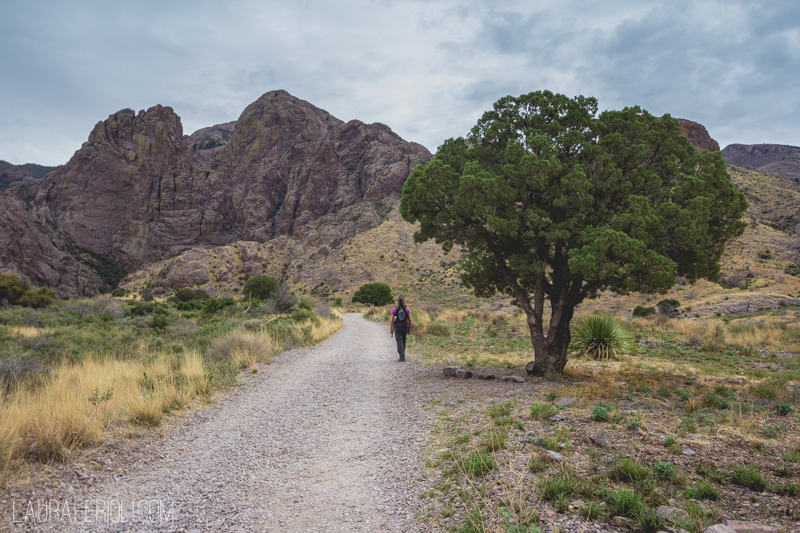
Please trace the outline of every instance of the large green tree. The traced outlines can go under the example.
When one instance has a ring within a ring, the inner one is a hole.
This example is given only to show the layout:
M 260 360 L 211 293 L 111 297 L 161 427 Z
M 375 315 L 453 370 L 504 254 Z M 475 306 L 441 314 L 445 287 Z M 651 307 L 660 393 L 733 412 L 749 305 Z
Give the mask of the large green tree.
M 675 283 L 677 274 L 691 279 L 718 276 L 725 242 L 743 232 L 745 225 L 740 219 L 748 204 L 732 182 L 719 152 L 698 152 L 680 130 L 679 122 L 668 115 L 658 118 L 637 107 L 597 114 L 597 99 L 580 96 L 573 98 L 545 91 L 501 99 L 480 119 L 467 138 L 447 139 L 430 162 L 416 168 L 404 185 L 400 211 L 406 221 L 421 223 L 414 237 L 417 242 L 433 239 L 447 250 L 457 244 L 469 252 L 462 266 L 462 281 L 481 297 L 500 291 L 511 295 L 526 314 L 535 356 L 534 371 L 541 374 L 549 370 L 564 371 L 570 339 L 570 324 L 577 304 L 606 290 L 620 294 L 664 292 Z M 546 301 L 551 309 L 548 325 L 543 320 Z

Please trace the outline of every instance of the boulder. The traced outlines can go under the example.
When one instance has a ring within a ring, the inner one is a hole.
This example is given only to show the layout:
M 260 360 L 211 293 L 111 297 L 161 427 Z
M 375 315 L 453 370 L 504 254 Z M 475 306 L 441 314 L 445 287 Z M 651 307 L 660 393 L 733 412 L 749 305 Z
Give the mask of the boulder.
M 722 524 L 716 524 L 704 529 L 702 533 L 735 533 L 737 532 L 726 525 Z
M 666 506 L 660 506 L 657 510 L 657 515 L 666 521 L 672 523 L 681 523 L 690 519 L 690 515 L 686 511 L 678 508 Z
M 576 403 L 577 399 L 571 396 L 564 396 L 566 397 L 561 397 L 552 402 L 557 406 L 570 406 Z
M 457 372 L 460 368 L 453 366 L 447 366 L 449 367 L 444 367 L 443 371 L 445 376 L 450 377 L 456 377 Z
M 525 382 L 525 379 L 519 376 L 516 376 L 513 375 L 509 376 L 504 376 L 500 379 L 503 381 L 508 382 L 521 383 Z
M 773 527 L 752 522 L 748 522 L 732 520 L 728 520 L 726 523 L 727 527 L 733 530 L 737 533 L 778 533 L 777 529 Z
M 473 376 L 473 372 L 468 370 L 460 369 L 460 368 L 456 370 L 456 375 L 455 377 L 459 379 L 471 379 Z
M 605 448 L 611 446 L 611 441 L 607 435 L 603 434 L 594 435 L 590 436 L 590 440 L 596 445 Z

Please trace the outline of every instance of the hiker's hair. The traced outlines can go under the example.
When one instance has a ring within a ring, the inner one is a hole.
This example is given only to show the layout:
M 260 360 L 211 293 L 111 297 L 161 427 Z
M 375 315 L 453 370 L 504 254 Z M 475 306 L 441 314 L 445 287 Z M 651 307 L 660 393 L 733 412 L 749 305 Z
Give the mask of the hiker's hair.
M 397 307 L 400 308 L 405 308 L 406 306 L 404 300 L 405 299 L 401 296 L 399 297 L 398 298 L 398 303 Z

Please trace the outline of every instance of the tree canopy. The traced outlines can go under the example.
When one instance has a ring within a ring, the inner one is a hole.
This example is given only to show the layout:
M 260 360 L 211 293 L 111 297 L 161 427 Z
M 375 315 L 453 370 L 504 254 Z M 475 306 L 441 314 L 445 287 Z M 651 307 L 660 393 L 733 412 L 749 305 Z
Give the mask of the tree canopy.
M 277 280 L 267 275 L 260 274 L 252 277 L 247 280 L 242 291 L 244 295 L 261 301 L 266 301 L 274 295 L 278 286 Z
M 362 285 L 354 294 L 352 298 L 352 302 L 357 303 L 362 303 L 376 306 L 385 305 L 392 302 L 393 300 L 390 287 L 388 285 L 381 283 L 368 283 Z
M 576 304 L 605 290 L 623 294 L 634 291 L 648 293 L 664 292 L 676 283 L 676 275 L 692 278 L 718 276 L 725 242 L 743 232 L 745 225 L 740 219 L 748 204 L 730 178 L 720 152 L 698 152 L 680 130 L 679 122 L 668 115 L 658 118 L 637 107 L 600 113 L 595 98 L 579 96 L 572 98 L 545 90 L 516 97 L 504 97 L 482 116 L 467 138 L 447 139 L 431 161 L 416 168 L 403 186 L 400 212 L 407 221 L 421 223 L 414 239 L 418 242 L 433 239 L 447 250 L 458 244 L 469 252 L 462 266 L 462 281 L 479 296 L 489 296 L 498 291 L 510 294 L 527 314 L 537 372 L 562 371 L 567 361 L 571 321 Z M 543 322 L 545 300 L 549 301 L 551 317 L 546 333 Z

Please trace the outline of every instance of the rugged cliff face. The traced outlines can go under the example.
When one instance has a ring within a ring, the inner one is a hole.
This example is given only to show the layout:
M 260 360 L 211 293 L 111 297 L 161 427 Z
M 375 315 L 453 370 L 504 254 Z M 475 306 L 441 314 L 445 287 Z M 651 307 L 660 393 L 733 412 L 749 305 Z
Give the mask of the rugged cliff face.
M 702 124 L 684 119 L 677 119 L 681 125 L 681 133 L 687 136 L 692 143 L 698 150 L 719 151 L 720 149 L 718 142 L 711 137 L 707 130 Z
M 800 147 L 771 144 L 746 145 L 740 144 L 732 144 L 725 147 L 722 153 L 727 163 L 757 171 L 761 173 L 800 182 Z
M 346 123 L 284 91 L 269 92 L 247 107 L 235 123 L 221 124 L 184 136 L 180 119 L 170 107 L 156 106 L 145 111 L 122 110 L 96 125 L 89 138 L 68 163 L 38 181 L 29 181 L 7 194 L 7 214 L 23 220 L 35 213 L 40 232 L 83 261 L 91 255 L 93 264 L 109 262 L 125 270 L 132 270 L 191 248 L 220 246 L 242 240 L 263 243 L 280 236 L 302 233 L 305 226 L 326 216 L 328 227 L 314 233 L 337 243 L 360 231 L 368 219 L 373 227 L 382 220 L 362 216 L 361 204 L 381 201 L 398 192 L 413 167 L 432 156 L 423 146 L 404 141 L 383 124 Z M 42 283 L 57 287 L 62 295 L 89 294 L 98 289 L 95 285 L 73 283 L 33 270 L 24 249 L 3 259 L 2 266 L 23 273 Z M 0 238 L 8 239 L 12 229 L 2 226 Z
M 24 275 L 44 285 L 58 288 L 60 295 L 97 294 L 102 283 L 98 275 L 70 254 L 64 242 L 53 234 L 52 228 L 40 220 L 35 210 L 29 210 L 22 201 L 0 194 L 0 272 Z

